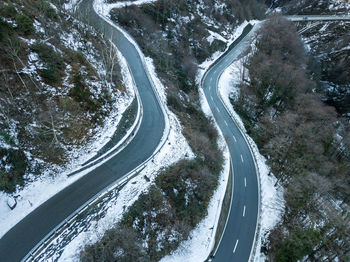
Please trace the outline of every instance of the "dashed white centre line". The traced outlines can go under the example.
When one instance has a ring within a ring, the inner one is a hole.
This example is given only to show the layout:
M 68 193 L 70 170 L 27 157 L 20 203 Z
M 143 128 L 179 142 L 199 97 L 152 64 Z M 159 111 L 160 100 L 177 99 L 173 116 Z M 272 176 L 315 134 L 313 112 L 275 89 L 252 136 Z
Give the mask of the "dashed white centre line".
M 213 102 L 213 98 L 211 94 L 211 99 Z
M 233 253 L 235 253 L 239 240 L 237 238 L 233 251 Z
M 217 108 L 218 112 L 220 113 L 222 112 L 218 109 L 220 108 Z
M 237 142 L 236 138 L 235 137 L 234 135 L 233 137 L 235 142 Z
M 244 162 L 243 157 L 241 154 L 241 158 L 242 164 Z
M 225 119 L 224 121 L 226 125 L 227 127 L 228 125 L 228 124 Z
M 243 217 L 245 217 L 246 206 L 244 204 L 243 213 Z
M 246 177 L 244 177 L 244 184 L 246 188 L 247 186 L 247 184 Z

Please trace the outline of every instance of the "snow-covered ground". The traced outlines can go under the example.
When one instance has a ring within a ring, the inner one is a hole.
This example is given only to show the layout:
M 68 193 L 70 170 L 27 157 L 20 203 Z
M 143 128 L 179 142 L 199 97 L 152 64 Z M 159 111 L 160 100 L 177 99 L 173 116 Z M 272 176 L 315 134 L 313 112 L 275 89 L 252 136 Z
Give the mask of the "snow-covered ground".
M 12 210 L 8 207 L 7 202 L 14 200 L 7 194 L 0 191 L 0 238 L 12 227 L 37 207 L 55 194 L 74 182 L 78 179 L 93 169 L 90 168 L 70 177 L 66 176 L 77 169 L 85 162 L 96 154 L 110 139 L 116 130 L 118 124 L 122 117 L 122 114 L 131 103 L 135 95 L 135 88 L 125 59 L 118 50 L 118 63 L 120 64 L 124 84 L 126 88 L 126 94 L 117 94 L 116 99 L 117 103 L 115 103 L 109 117 L 105 121 L 101 128 L 96 130 L 96 136 L 86 145 L 80 148 L 76 148 L 71 154 L 71 162 L 59 171 L 56 175 L 52 175 L 52 172 L 48 170 L 39 177 L 27 178 L 31 181 L 23 188 L 16 191 L 13 195 L 17 202 L 17 206 Z

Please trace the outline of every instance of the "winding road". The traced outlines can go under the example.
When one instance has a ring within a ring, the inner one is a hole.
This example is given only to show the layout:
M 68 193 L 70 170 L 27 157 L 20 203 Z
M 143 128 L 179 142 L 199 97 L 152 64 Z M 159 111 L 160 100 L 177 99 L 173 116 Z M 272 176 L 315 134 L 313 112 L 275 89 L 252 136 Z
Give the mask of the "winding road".
M 230 210 L 225 229 L 218 247 L 212 261 L 248 261 L 254 244 L 256 227 L 257 223 L 259 206 L 258 180 L 254 161 L 249 147 L 243 135 L 230 115 L 218 93 L 218 82 L 223 71 L 242 55 L 251 42 L 257 27 L 256 25 L 253 29 L 246 28 L 242 40 L 240 38 L 235 46 L 213 66 L 208 71 L 202 81 L 202 86 L 207 100 L 217 123 L 226 139 L 227 144 L 230 152 L 233 172 L 233 190 Z
M 133 140 L 118 154 L 88 174 L 55 195 L 36 209 L 17 224 L 0 239 L 0 261 L 9 262 L 16 262 L 20 260 L 57 225 L 67 218 L 71 214 L 91 198 L 141 164 L 151 156 L 156 149 L 161 140 L 165 126 L 165 121 L 163 112 L 138 52 L 135 47 L 124 35 L 102 19 L 95 13 L 91 7 L 92 1 L 84 0 L 80 8 L 84 10 L 84 14 L 88 15 L 92 24 L 104 33 L 106 37 L 110 38 L 123 54 L 129 65 L 139 92 L 140 97 L 143 107 L 143 118 L 139 129 Z
M 162 137 L 165 126 L 165 121 L 163 112 L 138 52 L 133 44 L 119 31 L 114 27 L 100 18 L 93 10 L 91 1 L 83 0 L 79 10 L 85 17 L 89 17 L 91 23 L 113 41 L 125 57 L 131 69 L 143 106 L 143 118 L 138 132 L 134 138 L 120 153 L 51 198 L 36 209 L 17 224 L 0 239 L 0 261 L 13 262 L 19 261 L 57 225 L 99 192 L 107 187 L 141 164 L 151 156 L 157 147 Z M 229 215 L 222 238 L 215 255 L 212 261 L 248 261 L 251 255 L 255 240 L 256 226 L 258 221 L 259 199 L 258 181 L 253 158 L 245 139 L 226 109 L 217 91 L 218 80 L 225 68 L 241 55 L 243 47 L 249 44 L 256 28 L 255 26 L 246 36 L 208 71 L 203 80 L 203 88 L 206 96 L 215 118 L 227 141 L 231 155 L 234 174 L 233 185 L 233 196 Z M 290 20 L 297 21 L 310 20 L 302 16 L 294 17 Z M 347 19 L 334 19 L 326 18 L 326 20 L 349 20 Z

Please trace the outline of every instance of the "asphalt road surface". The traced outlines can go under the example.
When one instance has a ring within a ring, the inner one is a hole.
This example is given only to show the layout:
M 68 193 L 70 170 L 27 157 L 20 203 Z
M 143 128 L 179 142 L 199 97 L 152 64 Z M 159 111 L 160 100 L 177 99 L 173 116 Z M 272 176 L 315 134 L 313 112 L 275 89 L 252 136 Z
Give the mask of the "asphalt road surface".
M 146 73 L 138 53 L 133 45 L 120 33 L 110 25 L 106 23 L 97 16 L 90 7 L 92 1 L 83 1 L 81 8 L 90 19 L 91 23 L 104 32 L 107 37 L 111 36 L 112 40 L 123 54 L 129 64 L 137 86 L 143 106 L 143 118 L 137 134 L 124 150 L 104 164 L 83 177 L 51 198 L 36 209 L 17 224 L 0 239 L 0 261 L 7 262 L 14 262 L 19 261 L 47 234 L 57 225 L 87 201 L 99 192 L 144 162 L 154 152 L 160 141 L 164 131 L 165 123 L 164 116 Z
M 234 61 L 238 58 L 250 43 L 255 29 L 254 27 L 244 38 L 210 69 L 203 80 L 203 87 L 206 98 L 217 122 L 227 142 L 231 156 L 233 169 L 233 194 L 231 207 L 225 230 L 216 253 L 212 261 L 222 262 L 225 261 L 248 261 L 250 256 L 251 250 L 254 244 L 254 240 L 259 204 L 258 185 L 257 174 L 252 156 L 248 146 L 243 136 L 225 108 L 219 96 L 217 88 L 219 78 L 224 70 Z

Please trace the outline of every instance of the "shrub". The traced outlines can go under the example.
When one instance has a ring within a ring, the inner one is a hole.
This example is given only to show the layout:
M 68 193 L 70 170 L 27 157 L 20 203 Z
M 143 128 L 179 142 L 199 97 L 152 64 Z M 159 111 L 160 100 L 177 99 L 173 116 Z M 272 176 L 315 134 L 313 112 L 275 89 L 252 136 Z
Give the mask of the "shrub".
M 49 84 L 55 84 L 59 82 L 61 78 L 61 74 L 65 67 L 65 65 L 64 61 L 62 57 L 59 53 L 55 52 L 53 48 L 44 43 L 36 43 L 32 46 L 32 50 L 37 53 L 44 63 L 44 65 L 45 69 L 41 70 L 41 74 L 45 81 Z
M 13 18 L 17 15 L 17 11 L 14 5 L 12 4 L 14 3 L 7 3 L 7 4 L 3 6 L 0 10 L 1 15 L 5 16 L 6 17 Z
M 22 186 L 24 183 L 24 179 L 23 177 L 27 168 L 27 159 L 23 151 L 11 149 L 7 149 L 1 148 L 0 151 L 0 159 L 6 159 L 3 164 L 3 166 L 10 166 L 10 168 L 6 169 L 2 167 L 0 170 L 0 190 L 9 193 L 13 193 L 16 189 L 16 185 Z
M 83 104 L 88 110 L 95 111 L 97 110 L 97 105 L 91 97 L 91 93 L 89 89 L 85 86 L 82 80 L 82 76 L 78 73 L 74 74 L 73 79 L 74 87 L 70 90 L 69 95 L 73 98 L 78 102 L 83 103 Z
M 22 14 L 20 15 L 16 15 L 16 20 L 18 28 L 18 29 L 21 33 L 25 35 L 29 35 L 33 33 L 34 33 L 35 30 L 32 19 L 27 16 L 28 15 Z
M 127 262 L 131 261 L 140 262 L 144 262 L 149 261 L 145 253 L 137 234 L 133 228 L 127 228 L 120 226 L 109 230 L 108 230 L 100 241 L 94 244 L 87 246 L 80 254 L 80 260 L 84 262 L 103 261 L 114 261 Z
M 183 107 L 181 103 L 178 98 L 175 95 L 169 94 L 167 96 L 167 105 L 180 112 L 183 111 Z
M 13 138 L 7 133 L 2 130 L 0 130 L 0 136 L 2 136 L 5 142 L 10 145 L 13 146 L 15 146 L 15 142 Z
M 46 17 L 50 18 L 51 19 L 56 18 L 57 16 L 55 9 L 51 7 L 51 5 L 45 0 L 41 0 L 40 2 L 40 6 L 42 10 Z
M 305 256 L 311 253 L 314 247 L 320 240 L 320 232 L 312 229 L 308 229 L 304 230 L 299 227 L 296 231 L 288 240 L 284 241 L 282 248 L 277 253 L 276 261 L 281 262 L 295 262 L 301 259 Z
M 12 35 L 13 31 L 13 27 L 1 17 L 0 18 L 0 42 L 1 42 L 6 39 L 11 35 Z

